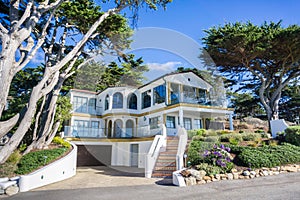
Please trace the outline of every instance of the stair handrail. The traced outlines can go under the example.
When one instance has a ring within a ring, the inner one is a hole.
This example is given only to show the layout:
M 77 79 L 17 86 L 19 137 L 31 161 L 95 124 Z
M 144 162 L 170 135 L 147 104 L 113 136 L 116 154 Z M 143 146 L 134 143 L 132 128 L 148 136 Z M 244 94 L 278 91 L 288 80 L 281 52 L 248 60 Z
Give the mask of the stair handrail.
M 147 178 L 151 178 L 152 173 L 155 166 L 155 164 L 160 152 L 162 152 L 166 150 L 166 143 L 167 139 L 166 128 L 164 124 L 161 124 L 162 134 L 163 135 L 156 135 L 146 156 L 145 165 L 145 177 Z
M 176 156 L 176 169 L 178 170 L 182 170 L 180 169 L 184 168 L 184 155 L 188 139 L 188 135 L 186 129 L 182 127 L 179 127 L 178 132 L 179 141 L 178 144 L 178 148 Z

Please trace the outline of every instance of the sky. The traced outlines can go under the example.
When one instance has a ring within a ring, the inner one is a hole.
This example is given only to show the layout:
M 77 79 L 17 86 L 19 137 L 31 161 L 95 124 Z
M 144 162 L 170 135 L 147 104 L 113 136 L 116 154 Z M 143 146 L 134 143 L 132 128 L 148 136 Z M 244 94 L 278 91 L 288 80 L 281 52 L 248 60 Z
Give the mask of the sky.
M 133 47 L 129 52 L 133 53 L 138 57 L 143 57 L 144 62 L 149 66 L 150 71 L 145 74 L 149 81 L 164 73 L 171 72 L 181 66 L 186 67 L 194 67 L 202 69 L 201 62 L 197 63 L 193 62 L 201 52 L 194 53 L 202 46 L 201 40 L 205 35 L 204 31 L 214 26 L 220 26 L 230 22 L 251 22 L 257 25 L 272 21 L 275 22 L 282 20 L 282 23 L 285 27 L 292 24 L 300 24 L 300 11 L 299 13 L 300 4 L 300 0 L 236 0 L 175 0 L 167 6 L 166 11 L 161 8 L 157 11 L 140 8 L 136 31 L 137 34 L 146 28 L 153 30 L 157 29 L 158 37 L 152 37 L 146 34 L 142 34 L 143 39 L 151 38 L 153 43 L 163 43 L 170 39 L 168 35 L 177 35 L 185 37 L 185 39 L 171 40 L 168 42 L 183 48 L 179 51 L 170 47 L 162 48 L 156 45 L 150 46 L 145 45 L 140 41 L 137 49 L 134 41 L 132 45 Z M 194 51 L 189 58 L 181 53 L 187 51 L 187 47 L 182 47 L 187 43 L 194 43 L 194 47 L 189 51 Z M 165 29 L 166 33 L 161 33 Z M 192 62 L 190 57 L 194 57 Z

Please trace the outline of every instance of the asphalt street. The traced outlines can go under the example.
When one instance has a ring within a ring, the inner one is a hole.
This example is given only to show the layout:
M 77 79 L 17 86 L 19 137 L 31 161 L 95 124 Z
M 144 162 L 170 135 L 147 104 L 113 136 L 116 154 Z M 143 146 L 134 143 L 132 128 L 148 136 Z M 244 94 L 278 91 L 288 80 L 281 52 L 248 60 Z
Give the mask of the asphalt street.
M 242 180 L 235 180 L 215 182 L 207 184 L 181 188 L 169 185 L 160 185 L 160 181 L 149 185 L 139 185 L 107 187 L 100 187 L 73 189 L 64 189 L 42 190 L 33 191 L 22 193 L 4 199 L 13 200 L 56 200 L 60 199 L 67 200 L 86 200 L 105 199 L 133 200 L 137 199 L 139 200 L 170 199 L 174 200 L 191 199 L 220 199 L 224 200 L 231 199 L 238 199 L 273 200 L 300 200 L 300 173 L 289 173 L 275 176 L 262 177 L 254 179 Z

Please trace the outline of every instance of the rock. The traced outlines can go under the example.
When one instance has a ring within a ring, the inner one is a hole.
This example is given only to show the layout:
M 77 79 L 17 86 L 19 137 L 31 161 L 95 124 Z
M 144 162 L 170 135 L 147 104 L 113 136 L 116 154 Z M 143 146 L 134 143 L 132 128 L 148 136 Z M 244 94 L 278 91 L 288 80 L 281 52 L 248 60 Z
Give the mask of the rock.
M 236 173 L 237 171 L 238 170 L 234 168 L 230 171 L 233 173 Z
M 251 173 L 247 170 L 243 171 L 242 175 L 245 176 L 249 176 L 250 174 Z
M 192 169 L 194 170 L 189 170 L 189 171 L 191 175 L 192 176 L 196 178 L 196 180 L 200 180 L 198 181 L 203 180 L 201 179 L 205 176 L 206 172 L 203 170 L 200 171 L 196 170 Z
M 221 180 L 219 179 L 213 178 L 212 181 L 212 182 L 216 182 Z
M 234 177 L 232 173 L 229 173 L 227 174 L 228 180 L 233 180 Z
M 273 171 L 269 171 L 269 175 L 271 176 L 275 173 Z
M 298 171 L 297 167 L 289 166 L 291 167 L 287 167 L 284 169 L 288 172 L 297 172 Z
M 227 177 L 221 177 L 221 180 L 227 180 Z
M 8 187 L 5 191 L 6 194 L 10 196 L 18 193 L 19 191 L 19 187 L 15 185 Z
M 265 170 L 262 172 L 264 176 L 268 176 L 269 174 L 270 173 L 266 170 Z
M 244 176 L 245 179 L 250 179 L 250 175 L 248 176 Z
M 0 182 L 0 188 L 4 189 L 4 190 L 9 187 L 13 185 L 16 185 L 17 183 L 17 181 L 7 181 L 3 182 Z
M 211 180 L 207 180 L 206 183 L 211 183 L 212 181 Z
M 245 179 L 245 176 L 241 175 L 239 175 L 238 178 L 241 179 Z
M 197 184 L 205 184 L 207 182 L 203 180 L 200 181 L 198 181 Z
M 219 174 L 216 174 L 215 177 L 217 180 L 220 180 L 221 178 Z
M 201 177 L 203 178 L 206 174 L 206 171 L 202 170 L 199 171 Z
M 260 175 L 258 174 L 256 174 L 255 177 L 260 177 Z
M 255 178 L 255 175 L 251 175 L 249 176 L 250 178 L 251 179 Z
M 209 176 L 205 176 L 204 175 L 203 180 L 208 181 L 206 180 L 211 180 L 211 177 Z
M 273 171 L 279 171 L 280 169 L 280 167 L 272 167 L 274 168 L 271 168 L 271 171 L 275 172 Z
M 239 179 L 239 174 L 237 173 L 233 173 L 233 179 Z
M 254 175 L 254 177 L 257 173 L 254 171 L 250 171 L 250 175 Z
M 273 174 L 276 175 L 280 174 L 280 172 L 278 171 L 274 171 Z
M 187 170 L 183 170 L 179 173 L 184 177 L 189 177 L 191 174 L 191 172 Z
M 259 172 L 260 177 L 261 176 L 264 176 L 263 172 Z

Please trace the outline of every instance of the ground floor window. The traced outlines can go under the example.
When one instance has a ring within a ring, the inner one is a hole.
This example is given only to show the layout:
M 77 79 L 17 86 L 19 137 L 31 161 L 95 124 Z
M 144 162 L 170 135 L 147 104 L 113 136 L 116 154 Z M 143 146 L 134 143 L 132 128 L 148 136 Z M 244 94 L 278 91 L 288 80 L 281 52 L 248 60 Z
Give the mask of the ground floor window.
M 187 130 L 191 130 L 192 129 L 191 122 L 191 118 L 183 118 L 184 126 L 185 129 Z
M 202 124 L 201 119 L 194 119 L 194 129 L 201 129 L 202 128 Z
M 155 129 L 160 127 L 158 125 L 159 117 L 153 117 L 155 118 L 150 118 L 149 121 L 150 129 Z
M 175 128 L 175 117 L 173 116 L 167 116 L 166 123 L 166 127 L 169 128 Z

